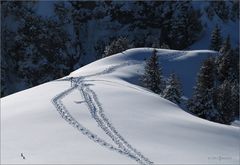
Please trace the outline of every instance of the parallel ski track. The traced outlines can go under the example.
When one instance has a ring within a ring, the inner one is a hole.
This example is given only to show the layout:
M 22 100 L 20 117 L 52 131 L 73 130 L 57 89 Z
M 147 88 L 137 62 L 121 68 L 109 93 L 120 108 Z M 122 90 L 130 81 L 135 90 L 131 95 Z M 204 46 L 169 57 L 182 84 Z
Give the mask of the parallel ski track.
M 76 128 L 84 135 L 88 136 L 88 138 L 101 145 L 109 149 L 117 152 L 130 158 L 134 160 L 140 164 L 149 165 L 154 163 L 151 161 L 134 148 L 118 133 L 104 113 L 102 106 L 99 101 L 97 96 L 95 92 L 89 88 L 89 85 L 84 83 L 84 79 L 86 78 L 108 74 L 115 71 L 117 69 L 125 66 L 139 64 L 138 62 L 127 62 L 122 64 L 108 68 L 101 72 L 89 75 L 82 77 L 68 78 L 56 81 L 71 81 L 74 83 L 72 87 L 64 91 L 53 98 L 52 101 L 55 107 L 63 119 L 64 119 L 71 125 Z M 118 148 L 100 138 L 82 125 L 69 113 L 67 109 L 63 104 L 61 100 L 69 94 L 76 89 L 78 89 L 80 93 L 85 100 L 91 114 L 91 115 L 98 125 L 112 140 L 118 147 Z

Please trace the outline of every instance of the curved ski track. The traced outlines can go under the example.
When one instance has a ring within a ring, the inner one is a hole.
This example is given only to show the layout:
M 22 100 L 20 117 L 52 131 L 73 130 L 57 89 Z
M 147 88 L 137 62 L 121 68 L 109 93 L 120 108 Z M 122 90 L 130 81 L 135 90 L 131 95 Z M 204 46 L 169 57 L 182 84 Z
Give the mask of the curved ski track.
M 84 135 L 85 135 L 90 139 L 102 146 L 111 150 L 117 152 L 130 158 L 141 164 L 146 165 L 150 165 L 154 163 L 144 156 L 132 146 L 122 137 L 111 123 L 104 113 L 102 106 L 95 92 L 89 88 L 89 85 L 85 83 L 84 78 L 86 78 L 108 74 L 113 72 L 117 69 L 126 66 L 139 64 L 139 62 L 127 62 L 122 64 L 110 67 L 98 73 L 92 74 L 82 77 L 68 78 L 56 81 L 72 81 L 74 86 L 66 90 L 55 96 L 52 100 L 52 102 L 60 115 L 64 119 L 71 125 L 74 127 Z M 118 147 L 116 147 L 102 139 L 79 123 L 69 112 L 63 104 L 61 100 L 69 94 L 76 89 L 80 92 L 81 96 L 84 98 L 91 115 L 98 125 L 111 139 Z

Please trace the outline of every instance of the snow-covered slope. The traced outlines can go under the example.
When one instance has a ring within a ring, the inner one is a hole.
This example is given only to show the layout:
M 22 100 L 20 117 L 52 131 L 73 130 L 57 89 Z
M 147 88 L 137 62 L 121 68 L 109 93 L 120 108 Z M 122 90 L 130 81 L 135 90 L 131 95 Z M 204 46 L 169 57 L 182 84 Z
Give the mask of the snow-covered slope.
M 29 163 L 82 164 L 134 164 L 138 163 L 145 164 L 205 164 L 237 164 L 239 160 L 239 127 L 223 125 L 211 122 L 192 116 L 181 109 L 176 105 L 141 87 L 136 84 L 143 70 L 144 61 L 153 51 L 149 48 L 127 50 L 122 53 L 97 61 L 75 71 L 68 76 L 6 97 L 1 99 L 1 163 L 27 164 Z M 211 51 L 192 51 L 186 52 L 167 50 L 158 50 L 165 75 L 173 71 L 177 72 L 183 82 L 185 95 L 189 96 L 194 80 L 194 76 L 198 70 L 202 59 L 215 54 Z M 25 159 L 20 156 L 22 152 Z

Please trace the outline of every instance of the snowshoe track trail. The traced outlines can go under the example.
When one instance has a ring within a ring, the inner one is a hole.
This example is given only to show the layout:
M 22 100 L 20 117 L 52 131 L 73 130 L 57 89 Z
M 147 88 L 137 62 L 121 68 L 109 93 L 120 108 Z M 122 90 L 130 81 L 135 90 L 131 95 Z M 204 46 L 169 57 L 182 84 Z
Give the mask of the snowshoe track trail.
M 108 149 L 119 153 L 128 157 L 134 160 L 140 164 L 147 165 L 153 164 L 154 163 L 147 158 L 135 148 L 128 143 L 118 132 L 104 113 L 101 103 L 100 103 L 96 93 L 91 89 L 90 90 L 89 85 L 84 83 L 84 78 L 86 78 L 98 76 L 111 73 L 117 69 L 126 66 L 139 64 L 139 62 L 127 62 L 122 64 L 110 67 L 98 73 L 88 75 L 83 77 L 67 78 L 55 81 L 69 81 L 74 86 L 66 90 L 55 96 L 52 100 L 52 102 L 60 115 L 66 121 L 80 132 L 91 140 Z M 118 147 L 116 147 L 96 135 L 82 125 L 71 115 L 67 109 L 63 104 L 61 100 L 72 92 L 74 90 L 78 90 L 84 99 L 87 106 L 93 119 L 95 120 L 98 125 L 111 139 Z

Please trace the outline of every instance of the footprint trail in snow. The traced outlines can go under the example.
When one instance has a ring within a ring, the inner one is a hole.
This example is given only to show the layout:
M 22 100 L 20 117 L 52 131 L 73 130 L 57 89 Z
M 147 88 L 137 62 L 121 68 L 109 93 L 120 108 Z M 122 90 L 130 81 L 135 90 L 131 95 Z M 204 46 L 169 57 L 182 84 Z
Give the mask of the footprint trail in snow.
M 153 163 L 135 148 L 128 143 L 118 132 L 104 113 L 102 106 L 95 92 L 90 88 L 88 84 L 84 83 L 84 78 L 86 78 L 98 76 L 111 73 L 117 69 L 126 66 L 140 64 L 137 62 L 127 62 L 122 64 L 114 66 L 104 70 L 101 72 L 89 75 L 82 77 L 68 78 L 56 81 L 69 81 L 74 86 L 70 88 L 55 96 L 52 100 L 52 102 L 60 115 L 64 119 L 71 125 L 74 127 L 84 135 L 85 135 L 90 139 L 102 146 L 118 153 L 126 156 L 134 160 L 140 164 L 148 165 Z M 75 90 L 78 90 L 80 93 L 89 110 L 92 117 L 96 122 L 99 127 L 107 134 L 116 145 L 114 146 L 108 142 L 107 142 L 86 128 L 75 119 L 69 112 L 62 102 L 62 99 Z

